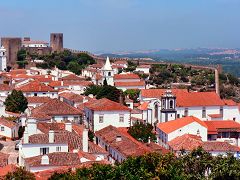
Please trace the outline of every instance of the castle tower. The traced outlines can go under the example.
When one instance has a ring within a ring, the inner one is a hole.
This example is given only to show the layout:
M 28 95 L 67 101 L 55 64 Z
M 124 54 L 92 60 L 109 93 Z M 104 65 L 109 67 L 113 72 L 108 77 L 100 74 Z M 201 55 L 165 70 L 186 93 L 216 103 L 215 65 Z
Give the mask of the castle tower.
M 113 75 L 114 77 L 114 71 L 111 66 L 110 62 L 109 57 L 107 57 L 106 62 L 102 69 L 101 68 L 103 78 L 102 81 L 102 82 L 106 79 L 108 85 L 114 86 Z
M 14 66 L 16 64 L 17 58 L 17 54 L 18 52 L 21 48 L 22 44 L 22 40 L 21 38 L 9 37 L 4 37 L 2 38 L 1 39 L 1 45 L 6 49 L 6 53 L 7 65 L 12 66 Z
M 50 36 L 50 45 L 52 48 L 52 52 L 59 52 L 63 51 L 63 33 L 51 33 Z
M 161 100 L 161 122 L 167 122 L 173 120 L 177 119 L 176 118 L 177 111 L 176 110 L 176 96 L 172 94 L 172 91 L 171 90 L 167 90 L 166 89 L 165 94 L 162 95 Z
M 5 71 L 7 67 L 6 62 L 7 64 L 6 53 L 6 49 L 2 46 L 0 49 L 0 71 Z

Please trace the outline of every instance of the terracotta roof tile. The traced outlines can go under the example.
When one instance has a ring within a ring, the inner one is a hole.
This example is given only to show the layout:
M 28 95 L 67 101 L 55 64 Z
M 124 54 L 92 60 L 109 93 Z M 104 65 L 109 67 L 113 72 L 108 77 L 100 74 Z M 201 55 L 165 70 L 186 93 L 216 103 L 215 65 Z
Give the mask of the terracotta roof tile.
M 116 82 L 114 83 L 116 87 L 122 87 L 137 86 L 145 86 L 145 81 L 139 81 L 135 82 L 134 81 L 130 82 Z
M 140 106 L 136 107 L 140 110 L 147 110 L 148 108 L 149 102 L 146 102 L 142 103 Z
M 7 166 L 8 162 L 8 160 L 9 154 L 5 154 L 1 152 L 0 153 L 0 167 L 2 167 Z
M 128 79 L 140 79 L 138 75 L 133 73 L 129 73 L 131 74 L 115 74 L 114 77 L 115 80 Z
M 165 93 L 166 89 L 142 89 L 141 92 L 141 96 L 145 98 L 159 98 Z M 176 94 L 182 93 L 180 94 L 184 93 L 187 93 L 187 89 L 171 89 L 172 93 L 176 96 L 178 95 Z
M 9 164 L 3 167 L 0 167 L 0 177 L 3 177 L 7 175 L 7 173 L 12 172 L 14 172 L 17 168 L 17 166 L 12 164 Z
M 78 153 L 62 152 L 53 152 L 55 153 L 51 153 L 47 154 L 47 155 L 49 159 L 49 164 L 46 166 L 72 166 L 79 165 L 81 163 L 79 158 Z M 42 165 L 41 162 L 42 155 L 39 156 L 38 156 L 27 158 L 25 159 L 25 163 L 30 167 L 41 166 L 45 166 L 47 165 Z
M 232 106 L 237 106 L 237 103 L 230 99 L 223 99 L 223 100 L 225 104 L 225 105 Z
M 69 74 L 71 75 L 68 75 L 62 78 L 63 81 L 80 81 L 85 80 L 85 77 L 80 77 L 74 74 Z
M 32 97 L 27 97 L 28 104 L 29 103 L 41 103 L 39 104 L 45 103 L 51 100 L 51 98 L 47 97 L 42 97 L 34 96 Z
M 240 132 L 240 125 L 239 123 L 232 120 L 212 120 L 210 121 L 205 121 L 203 122 L 207 125 L 208 129 L 208 134 L 215 134 L 219 133 L 217 131 L 221 129 L 229 129 L 227 130 L 231 129 L 234 130 L 238 132 Z
M 15 89 L 20 90 L 24 92 L 58 92 L 52 88 L 51 87 L 39 82 L 40 81 L 33 81 L 29 83 L 18 88 Z
M 16 126 L 16 123 L 12 122 L 14 121 L 8 120 L 6 119 L 1 117 L 0 120 L 0 124 L 10 128 L 12 128 Z
M 189 117 L 185 117 L 170 121 L 162 123 L 158 123 L 157 126 L 158 128 L 167 134 L 168 134 L 176 130 L 185 126 L 194 122 L 196 122 L 202 126 L 206 127 L 207 129 L 207 125 L 204 122 L 197 118 L 193 116 L 187 116 Z
M 236 146 L 234 146 L 228 143 L 229 142 L 224 142 L 210 141 L 206 141 L 208 142 L 204 142 L 202 146 L 205 151 L 210 151 L 225 152 L 239 152 L 240 150 L 240 148 Z
M 110 100 L 106 98 L 104 98 L 94 101 L 92 101 L 85 103 L 85 107 L 87 107 L 89 109 L 97 111 L 128 111 L 132 110 L 127 107 L 121 104 Z
M 214 118 L 221 118 L 223 116 L 220 114 L 208 114 L 209 117 Z
M 184 150 L 188 151 L 192 151 L 193 149 L 197 149 L 198 147 L 203 145 L 203 143 L 200 136 L 189 134 L 185 134 L 181 136 L 179 136 L 175 138 L 169 142 L 168 143 L 171 148 L 175 151 L 179 151 L 184 149 Z
M 56 115 L 80 115 L 81 113 L 78 109 L 73 107 L 68 104 L 57 99 L 53 99 L 39 106 L 32 110 L 32 115 L 35 115 L 39 113 L 43 113 L 49 116 Z
M 5 84 L 0 84 L 0 91 L 11 91 L 12 89 L 9 85 Z

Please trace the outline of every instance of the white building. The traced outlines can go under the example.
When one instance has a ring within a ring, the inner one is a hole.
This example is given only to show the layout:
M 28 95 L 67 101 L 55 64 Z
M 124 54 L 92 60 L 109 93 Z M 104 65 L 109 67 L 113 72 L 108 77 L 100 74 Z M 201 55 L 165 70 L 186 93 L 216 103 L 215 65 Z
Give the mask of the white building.
M 6 49 L 2 46 L 1 45 L 0 52 L 0 71 L 5 71 L 7 67 L 6 60 Z
M 53 89 L 51 87 L 39 82 L 40 81 L 32 81 L 27 84 L 20 87 L 16 88 L 16 90 L 21 90 L 23 92 L 24 96 L 29 97 L 37 96 L 39 97 L 43 97 L 58 98 L 58 91 Z
M 153 102 L 154 106 L 149 107 L 149 111 L 148 122 L 154 122 L 152 123 L 161 122 L 166 122 L 173 119 L 189 116 L 194 116 L 202 120 L 234 120 L 240 123 L 240 116 L 238 106 L 235 102 L 227 100 L 223 100 L 214 92 L 188 92 L 187 90 L 175 89 L 171 90 L 172 98 L 166 98 L 165 96 L 170 93 L 170 90 L 156 89 L 147 89 L 141 90 L 140 97 L 140 102 Z M 163 114 L 168 114 L 168 118 Z
M 152 65 L 140 65 L 138 66 L 137 66 L 135 71 L 143 72 L 145 74 L 149 74 L 149 73 L 151 66 Z
M 15 123 L 12 121 L 8 120 L 4 118 L 0 118 L 0 136 L 6 137 L 8 139 L 13 139 L 18 138 L 18 127 L 17 123 Z
M 102 129 L 110 125 L 112 125 L 116 127 L 129 127 L 131 123 L 130 122 L 130 111 L 132 110 L 125 106 L 118 103 L 105 98 L 102 99 L 85 103 L 85 109 L 84 107 L 85 117 L 85 122 L 89 129 L 93 130 L 94 132 Z
M 168 122 L 162 123 L 157 124 L 156 133 L 157 131 L 157 138 L 160 145 L 167 146 L 168 142 L 179 136 L 186 134 L 191 134 L 201 136 L 201 137 L 203 141 L 207 141 L 207 137 L 208 133 L 207 126 L 204 122 L 197 118 L 192 116 L 188 116 L 190 117 L 186 117 L 174 120 Z
M 39 48 L 48 47 L 49 45 L 49 43 L 44 41 L 29 40 L 31 39 L 29 38 L 25 38 L 22 42 L 22 47 L 30 47 L 34 48 L 38 47 Z

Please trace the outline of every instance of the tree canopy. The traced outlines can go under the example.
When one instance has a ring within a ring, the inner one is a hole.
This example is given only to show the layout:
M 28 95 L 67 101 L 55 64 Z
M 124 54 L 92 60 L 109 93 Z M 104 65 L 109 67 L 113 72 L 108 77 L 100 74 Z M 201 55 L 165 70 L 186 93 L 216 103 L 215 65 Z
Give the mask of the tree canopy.
M 24 112 L 28 105 L 28 103 L 27 98 L 23 95 L 22 91 L 18 91 L 14 89 L 11 94 L 8 95 L 4 103 L 6 107 L 6 110 L 11 112 L 18 113 Z
M 92 57 L 85 53 L 72 53 L 72 52 L 68 50 L 64 50 L 63 52 L 55 52 L 51 54 L 47 55 L 30 54 L 30 57 L 33 59 L 37 58 L 38 59 L 44 60 L 44 63 L 41 63 L 37 64 L 38 67 L 46 69 L 50 69 L 56 66 L 60 69 L 63 70 L 68 70 L 75 73 L 76 74 L 80 74 L 82 69 L 86 67 L 88 65 L 93 64 L 96 62 L 95 61 Z
M 30 172 L 25 170 L 22 168 L 17 168 L 15 171 L 7 173 L 7 174 L 4 179 L 7 180 L 14 180 L 12 179 L 17 180 L 34 180 L 36 179 L 33 173 Z
M 84 93 L 86 95 L 93 94 L 97 99 L 106 98 L 107 98 L 113 101 L 118 102 L 120 101 L 120 96 L 122 95 L 122 91 L 113 86 L 107 85 L 100 86 L 98 85 L 89 85 L 91 86 L 87 87 Z
M 66 179 L 93 179 L 91 180 L 100 179 L 106 179 L 113 180 L 117 179 L 126 180 L 145 179 L 182 180 L 202 180 L 206 179 L 215 180 L 236 180 L 240 178 L 240 161 L 234 157 L 230 153 L 227 157 L 219 156 L 215 157 L 211 156 L 208 152 L 205 152 L 201 147 L 187 154 L 184 154 L 178 158 L 171 153 L 164 155 L 157 153 L 152 153 L 137 157 L 131 157 L 127 159 L 121 163 L 114 166 L 108 165 L 94 164 L 93 166 L 86 168 L 77 169 L 76 172 L 56 173 L 49 180 Z
M 144 143 L 148 142 L 149 138 L 150 138 L 151 142 L 152 141 L 156 140 L 156 136 L 155 135 L 152 131 L 153 130 L 153 126 L 152 125 L 148 123 L 144 124 L 145 123 L 139 122 L 137 121 L 135 124 L 128 129 L 128 133 L 137 140 L 139 141 L 146 142 Z

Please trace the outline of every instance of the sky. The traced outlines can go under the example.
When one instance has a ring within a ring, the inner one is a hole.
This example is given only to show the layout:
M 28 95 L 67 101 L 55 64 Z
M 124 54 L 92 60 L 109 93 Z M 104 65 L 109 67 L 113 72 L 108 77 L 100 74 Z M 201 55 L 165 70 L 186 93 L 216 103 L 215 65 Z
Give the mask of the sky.
M 64 47 L 80 50 L 85 50 L 93 52 L 107 52 L 126 51 L 141 50 L 164 49 L 205 47 L 214 48 L 240 48 L 240 0 L 37 0 L 0 0 L 1 3 L 0 8 L 0 37 L 10 36 L 11 37 L 30 37 L 35 40 L 44 40 L 49 41 L 50 32 L 60 32 L 64 33 Z

